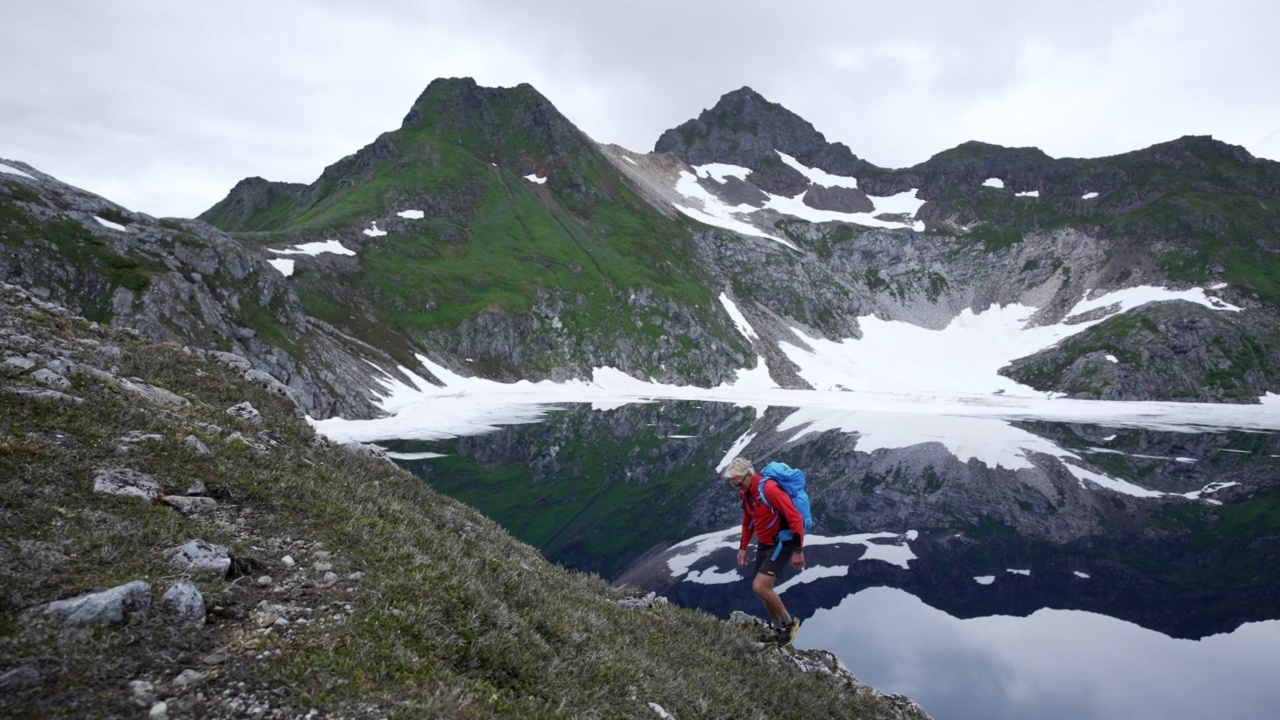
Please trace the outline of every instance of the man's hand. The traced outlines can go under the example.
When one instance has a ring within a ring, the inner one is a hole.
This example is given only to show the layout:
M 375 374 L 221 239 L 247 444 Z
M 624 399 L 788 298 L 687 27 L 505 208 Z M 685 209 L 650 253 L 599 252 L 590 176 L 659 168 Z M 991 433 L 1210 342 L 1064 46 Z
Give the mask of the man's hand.
M 805 563 L 802 550 L 797 550 L 792 556 L 791 563 L 794 569 L 798 571 L 804 569 Z
M 746 566 L 746 549 L 740 549 L 737 554 L 737 564 L 740 566 Z

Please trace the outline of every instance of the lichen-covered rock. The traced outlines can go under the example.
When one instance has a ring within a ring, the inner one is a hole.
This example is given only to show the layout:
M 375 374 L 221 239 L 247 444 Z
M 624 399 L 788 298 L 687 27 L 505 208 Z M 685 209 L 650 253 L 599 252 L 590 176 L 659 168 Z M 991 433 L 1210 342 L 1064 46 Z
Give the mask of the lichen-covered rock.
M 173 614 L 179 623 L 199 627 L 204 625 L 206 617 L 206 606 L 202 595 L 197 587 L 189 581 L 183 580 L 172 585 L 160 599 L 160 605 L 162 609 Z
M 151 585 L 144 581 L 135 581 L 106 590 L 50 603 L 39 609 L 42 615 L 60 617 L 67 625 L 80 626 L 103 624 L 118 624 L 137 618 L 145 618 L 151 604 Z
M 170 565 L 179 570 L 201 574 L 225 575 L 230 568 L 232 563 L 228 547 L 211 543 L 200 539 L 193 539 L 172 551 L 169 557 Z
M 94 491 L 107 494 L 120 495 L 139 498 L 150 502 L 156 500 L 160 492 L 159 482 L 153 476 L 135 470 L 123 468 L 97 470 L 94 479 Z

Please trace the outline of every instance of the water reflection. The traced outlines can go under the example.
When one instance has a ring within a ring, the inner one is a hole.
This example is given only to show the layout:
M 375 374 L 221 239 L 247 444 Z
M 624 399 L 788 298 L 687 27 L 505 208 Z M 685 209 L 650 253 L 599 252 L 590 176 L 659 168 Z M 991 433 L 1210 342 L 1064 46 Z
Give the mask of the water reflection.
M 1280 621 L 1247 624 L 1233 632 L 1196 641 L 1175 639 L 1102 615 L 1076 611 L 1040 610 L 1026 617 L 991 616 L 959 620 L 931 607 L 904 591 L 874 587 L 852 595 L 833 608 L 815 613 L 803 626 L 796 645 L 831 649 L 856 675 L 880 690 L 908 694 L 939 720 L 961 720 L 1122 718 L 1174 720 L 1211 717 L 1254 718 L 1274 716 L 1280 693 L 1273 680 L 1280 668 Z
M 820 640 L 872 686 L 913 696 L 938 718 L 1068 717 L 1081 718 L 1251 716 L 1261 703 L 1280 701 L 1280 689 L 1269 690 L 1280 652 L 1280 435 L 1237 431 L 1176 432 L 1096 425 L 674 402 L 654 402 L 601 410 L 576 405 L 549 412 L 542 422 L 501 428 L 487 435 L 446 440 L 383 442 L 406 466 L 444 492 L 476 506 L 556 562 L 665 594 L 675 602 L 723 616 L 734 609 L 760 613 L 747 579 L 734 564 L 738 500 L 715 473 L 733 455 L 787 462 L 807 470 L 817 520 L 805 575 L 780 578 L 789 609 L 807 620 L 800 644 Z

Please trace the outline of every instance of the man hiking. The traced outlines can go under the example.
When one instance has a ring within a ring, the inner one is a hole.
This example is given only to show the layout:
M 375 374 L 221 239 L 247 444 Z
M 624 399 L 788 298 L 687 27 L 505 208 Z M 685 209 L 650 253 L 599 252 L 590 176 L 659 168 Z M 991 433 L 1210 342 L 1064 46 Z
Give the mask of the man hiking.
M 789 614 L 774 586 L 777 575 L 789 563 L 798 571 L 804 567 L 803 547 L 805 522 L 788 493 L 777 482 L 756 473 L 750 461 L 738 456 L 727 465 L 722 474 L 739 492 L 742 502 L 742 534 L 737 559 L 738 566 L 745 566 L 747 548 L 753 534 L 757 537 L 756 572 L 752 585 L 755 594 L 760 598 L 769 617 L 775 637 L 771 642 L 782 647 L 791 646 L 801 621 Z

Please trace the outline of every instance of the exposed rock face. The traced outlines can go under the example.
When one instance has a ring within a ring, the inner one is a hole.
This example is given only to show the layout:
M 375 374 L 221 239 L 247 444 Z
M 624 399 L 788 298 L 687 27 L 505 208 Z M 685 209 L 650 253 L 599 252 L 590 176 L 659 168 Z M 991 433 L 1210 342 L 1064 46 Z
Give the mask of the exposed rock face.
M 230 347 L 253 368 L 280 382 L 307 413 L 320 418 L 338 413 L 364 418 L 378 413 L 369 400 L 379 391 L 377 365 L 393 370 L 397 364 L 377 349 L 352 343 L 324 323 L 310 320 L 281 274 L 267 264 L 265 254 L 200 221 L 169 219 L 160 221 L 63 183 L 22 163 L 5 160 L 31 177 L 0 174 L 0 207 L 7 209 L 0 221 L 0 238 L 6 250 L 0 257 L 0 282 L 15 283 L 90 319 L 136 329 L 148 337 L 204 347 Z M 252 325 L 275 339 L 270 343 Z
M 1104 322 L 1039 353 L 1016 361 L 1000 373 L 1040 390 L 1060 392 L 1076 398 L 1116 400 L 1163 398 L 1205 402 L 1251 402 L 1280 385 L 1280 346 L 1275 319 L 1255 310 L 1232 314 L 1216 311 L 1194 303 L 1180 301 L 1145 306 Z
M 713 108 L 703 111 L 698 117 L 663 133 L 655 145 L 655 152 L 671 152 L 691 165 L 725 163 L 751 168 L 753 184 L 769 193 L 791 197 L 808 187 L 809 180 L 779 159 L 777 150 L 793 156 L 809 167 L 816 167 L 838 175 L 857 177 L 873 166 L 859 159 L 843 144 L 831 144 L 809 123 L 780 105 L 770 102 L 747 86 L 722 96 Z

